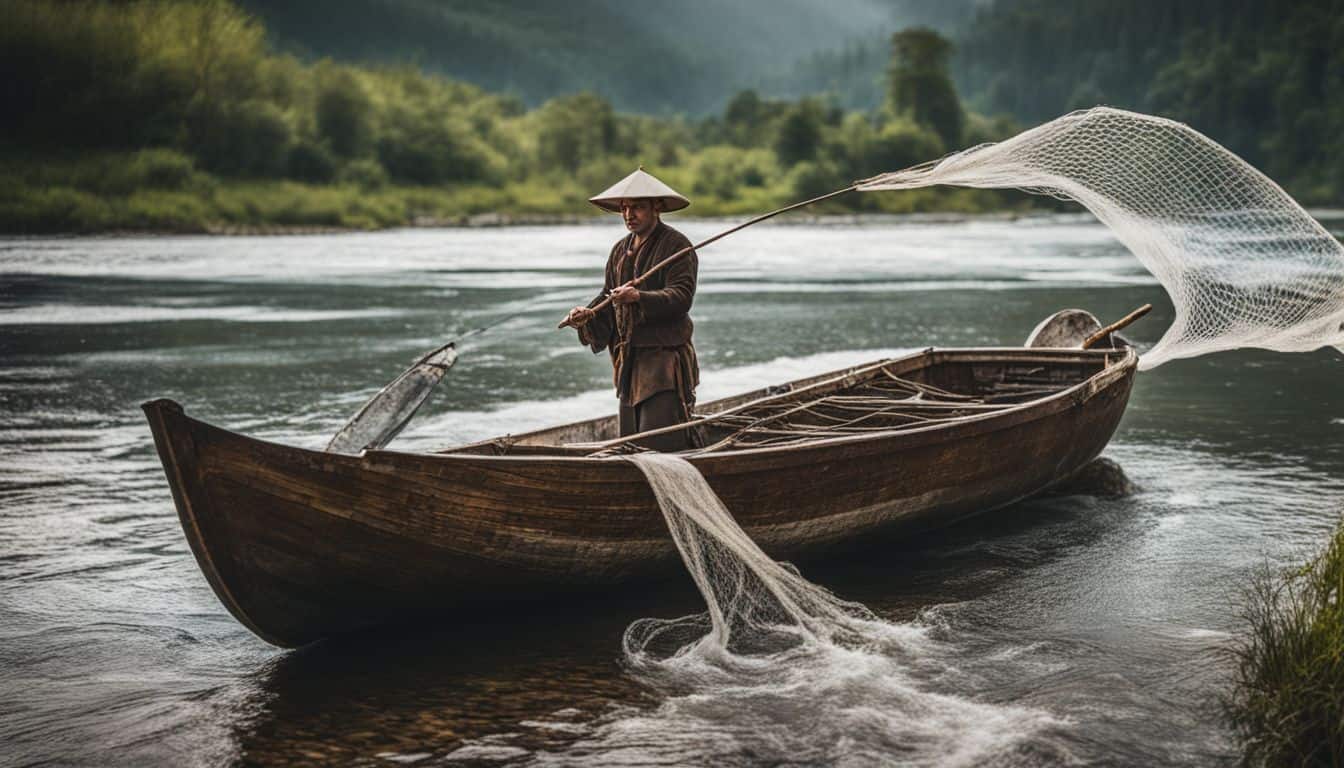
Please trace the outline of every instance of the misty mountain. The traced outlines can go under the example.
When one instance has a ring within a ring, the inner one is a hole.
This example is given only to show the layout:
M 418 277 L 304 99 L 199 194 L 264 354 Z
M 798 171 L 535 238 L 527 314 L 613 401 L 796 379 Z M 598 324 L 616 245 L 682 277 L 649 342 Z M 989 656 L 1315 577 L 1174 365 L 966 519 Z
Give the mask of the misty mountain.
M 509 0 L 243 0 L 242 5 L 264 21 L 277 47 L 307 57 L 326 57 L 368 63 L 408 63 L 517 97 L 530 106 L 560 94 L 591 90 L 607 98 L 620 110 L 660 114 L 717 112 L 739 89 L 757 88 L 767 95 L 790 96 L 828 90 L 852 107 L 876 103 L 892 31 L 919 24 L 949 30 L 968 17 L 981 0 L 944 0 L 938 4 L 914 0 L 833 0 L 825 4 L 807 0 L 691 0 L 662 4 L 635 4 L 613 0 Z

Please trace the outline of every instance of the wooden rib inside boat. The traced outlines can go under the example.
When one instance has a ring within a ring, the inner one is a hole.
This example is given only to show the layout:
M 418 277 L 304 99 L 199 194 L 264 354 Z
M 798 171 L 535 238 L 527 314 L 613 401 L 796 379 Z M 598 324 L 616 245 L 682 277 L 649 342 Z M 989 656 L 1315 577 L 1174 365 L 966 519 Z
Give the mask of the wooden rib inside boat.
M 350 456 L 306 450 L 250 438 L 191 418 L 174 402 L 157 399 L 144 405 L 188 540 L 211 585 L 229 610 L 258 635 L 278 645 L 293 646 L 345 631 L 485 600 L 538 597 L 561 590 L 591 590 L 676 569 L 679 560 L 643 475 L 619 455 L 638 449 L 640 435 L 620 439 L 614 415 L 429 453 L 378 450 Z M 1030 496 L 1068 476 L 1100 453 L 1118 425 L 1132 386 L 1138 356 L 1131 350 L 1010 349 L 936 349 L 828 373 L 700 405 L 692 424 L 669 429 L 695 429 L 703 447 L 685 453 L 753 539 L 775 558 L 814 557 L 854 540 L 909 525 L 941 525 Z

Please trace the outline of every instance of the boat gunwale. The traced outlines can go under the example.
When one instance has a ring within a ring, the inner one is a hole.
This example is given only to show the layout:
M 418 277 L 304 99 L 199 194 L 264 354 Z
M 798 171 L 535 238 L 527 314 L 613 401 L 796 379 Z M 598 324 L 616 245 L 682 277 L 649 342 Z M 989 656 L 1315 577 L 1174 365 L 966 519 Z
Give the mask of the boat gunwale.
M 1111 386 L 1137 365 L 1138 355 L 1134 349 L 1087 350 L 1009 347 L 943 348 L 931 347 L 909 355 L 832 371 L 836 375 L 815 383 L 820 384 L 852 374 L 855 370 L 928 356 L 932 358 L 953 357 L 955 362 L 976 362 L 965 358 L 983 355 L 986 362 L 999 361 L 1005 356 L 1015 356 L 1027 361 L 1043 352 L 1038 361 L 1046 364 L 1069 361 L 1064 353 L 1077 354 L 1071 362 L 1084 362 L 1120 354 L 1122 358 L 1079 382 L 1043 397 L 1011 405 L 1003 409 L 917 427 L 824 438 L 793 445 L 756 447 L 704 453 L 693 449 L 675 454 L 695 463 L 716 463 L 739 458 L 755 458 L 785 455 L 821 448 L 844 447 L 901 438 L 926 438 L 931 436 L 963 437 L 967 427 L 974 428 L 1002 420 L 1006 423 L 995 427 L 1006 427 L 1020 422 L 1017 417 L 1032 413 L 1032 420 L 1054 414 L 1063 408 L 1054 407 L 1074 398 L 1086 386 L 1094 390 L 1075 404 L 1081 403 Z M 395 462 L 402 458 L 522 465 L 547 463 L 595 465 L 625 462 L 621 454 L 602 456 L 555 454 L 523 454 L 519 455 L 430 451 L 365 450 L 357 454 L 330 453 L 249 435 L 194 418 L 176 401 L 160 398 L 143 403 L 145 409 L 169 405 L 176 408 L 184 418 L 226 432 L 239 438 L 327 460 L 338 459 L 361 464 L 381 460 Z M 445 450 L 454 451 L 511 436 L 505 435 Z M 581 421 L 545 428 L 552 429 L 585 422 Z M 931 363 L 946 362 L 935 358 Z M 719 399 L 731 400 L 738 395 Z
M 956 362 L 976 362 L 962 359 L 965 355 L 985 354 L 988 361 L 996 361 L 1005 353 L 1031 353 L 1021 356 L 1028 361 L 1037 353 L 1078 353 L 1077 362 L 1120 354 L 1121 359 L 1103 368 L 1080 382 L 1043 397 L 1011 405 L 1002 409 L 912 428 L 897 428 L 860 434 L 821 438 L 793 445 L 769 446 L 700 453 L 697 449 L 673 453 L 695 463 L 793 453 L 805 450 L 860 444 L 908 436 L 921 436 L 942 432 L 954 433 L 966 425 L 974 425 L 1031 412 L 1041 417 L 1055 413 L 1056 409 L 1049 407 L 1071 398 L 1084 387 L 1094 386 L 1093 392 L 1075 403 L 1080 404 L 1113 384 L 1138 364 L 1138 355 L 1134 348 L 1091 350 L 1007 347 L 961 348 L 930 348 L 906 356 L 877 361 L 831 372 L 834 376 L 814 383 L 822 384 L 851 375 L 859 369 L 879 367 L 924 356 L 932 357 L 931 364 L 942 362 L 937 356 L 957 356 Z M 360 452 L 355 458 L 393 458 L 403 456 L 441 459 L 465 459 L 527 463 L 538 462 L 587 463 L 625 461 L 621 454 L 603 456 L 550 454 L 504 455 L 450 452 L 469 446 L 488 444 L 492 441 L 511 437 L 506 435 L 452 448 L 449 452 L 378 450 Z M 547 428 L 539 431 L 585 423 L 581 421 Z M 1068 361 L 1055 359 L 1040 359 L 1046 364 Z M 730 400 L 741 395 L 719 399 Z

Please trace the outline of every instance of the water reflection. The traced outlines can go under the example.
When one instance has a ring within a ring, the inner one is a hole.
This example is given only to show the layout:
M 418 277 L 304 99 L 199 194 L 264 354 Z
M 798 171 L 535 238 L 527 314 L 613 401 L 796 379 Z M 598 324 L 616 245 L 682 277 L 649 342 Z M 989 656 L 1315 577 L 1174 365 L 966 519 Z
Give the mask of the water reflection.
M 443 338 L 515 309 L 528 310 L 502 334 L 476 337 L 400 445 L 418 450 L 594 415 L 612 409 L 609 363 L 553 331 L 557 310 L 588 294 L 613 235 L 603 226 L 282 238 L 30 239 L 0 244 L 0 688 L 0 762 L 97 765 L 386 764 L 400 757 L 566 761 L 571 746 L 603 728 L 656 711 L 661 700 L 634 683 L 619 664 L 619 638 L 630 620 L 701 611 L 688 580 L 570 603 L 499 607 L 483 620 L 414 623 L 291 653 L 270 648 L 236 624 L 218 603 L 188 552 L 137 403 L 158 395 L 180 399 L 193 415 L 271 439 L 321 445 L 366 396 Z M 830 563 L 802 563 L 805 576 L 898 622 L 916 622 L 939 641 L 930 690 L 1045 710 L 1066 724 L 1004 760 L 1031 765 L 1066 754 L 1086 762 L 1207 765 L 1233 758 L 1225 730 L 1208 705 L 1223 685 L 1214 650 L 1234 627 L 1235 585 L 1264 557 L 1287 563 L 1320 540 L 1344 509 L 1344 359 L 1334 352 L 1288 355 L 1246 351 L 1175 362 L 1141 375 L 1110 453 L 1144 490 L 1130 499 L 1063 498 L 1030 502 L 923 537 L 877 540 Z M 1142 346 L 1156 342 L 1173 316 L 1164 295 L 1100 226 L 1066 220 L 759 228 L 701 257 L 703 293 L 694 308 L 706 399 L 933 343 L 946 346 L 1019 344 L 1043 316 L 1075 305 L 1113 319 L 1148 301 L 1158 308 L 1128 333 Z M 718 230 L 714 222 L 686 222 L 691 237 Z
M 1225 635 L 1228 589 L 1210 589 L 1208 571 L 1235 572 L 1240 563 L 1212 563 L 1225 553 L 1223 538 L 1246 535 L 1244 528 L 1213 533 L 1202 526 L 1219 515 L 1217 506 L 1184 511 L 1171 503 L 1177 491 L 1231 483 L 1220 505 L 1249 504 L 1255 484 L 1237 473 L 1272 475 L 1271 471 L 1206 455 L 1122 444 L 1116 451 L 1146 490 L 1123 500 L 1073 496 L 1039 499 L 938 531 L 861 542 L 843 557 L 800 563 L 807 578 L 864 603 L 888 620 L 924 627 L 938 643 L 927 647 L 921 684 L 930 690 L 989 703 L 1031 706 L 1056 715 L 1064 725 L 1044 730 L 1003 760 L 1009 764 L 1050 764 L 1062 759 L 1168 764 L 1230 762 L 1234 754 L 1208 694 L 1227 673 L 1217 650 Z M 288 653 L 268 663 L 256 676 L 261 712 L 236 734 L 246 761 L 268 766 L 304 762 L 445 758 L 501 764 L 561 761 L 576 742 L 588 745 L 572 758 L 592 757 L 590 740 L 624 721 L 653 718 L 662 700 L 623 673 L 618 641 L 629 621 L 641 616 L 677 616 L 703 609 L 686 579 L 678 578 L 569 604 L 522 604 L 476 615 L 466 624 L 444 621 L 386 628 Z M 1164 470 L 1174 465 L 1187 480 L 1174 489 Z M 1327 483 L 1318 489 L 1344 502 L 1344 489 Z
M 245 761 L 259 765 L 291 765 L 308 761 L 351 762 L 380 755 L 444 755 L 462 746 L 465 741 L 507 735 L 528 750 L 561 748 L 573 736 L 552 728 L 532 729 L 524 724 L 552 720 L 559 711 L 579 720 L 602 716 L 616 703 L 632 706 L 652 705 L 649 695 L 622 672 L 619 659 L 620 636 L 628 622 L 655 606 L 662 610 L 689 611 L 698 609 L 688 583 L 669 580 L 584 600 L 527 602 L 494 606 L 478 606 L 454 616 L 424 618 L 325 642 L 278 656 L 255 674 L 259 714 L 241 725 L 235 737 Z

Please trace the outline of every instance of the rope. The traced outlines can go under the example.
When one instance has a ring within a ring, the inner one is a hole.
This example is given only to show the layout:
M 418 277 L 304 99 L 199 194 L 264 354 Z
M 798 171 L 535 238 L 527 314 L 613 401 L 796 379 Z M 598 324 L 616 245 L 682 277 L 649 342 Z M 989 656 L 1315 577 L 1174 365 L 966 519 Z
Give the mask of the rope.
M 482 326 L 465 332 L 446 343 L 454 345 L 463 340 L 476 335 L 482 334 L 526 313 L 524 311 L 516 312 L 495 320 Z

